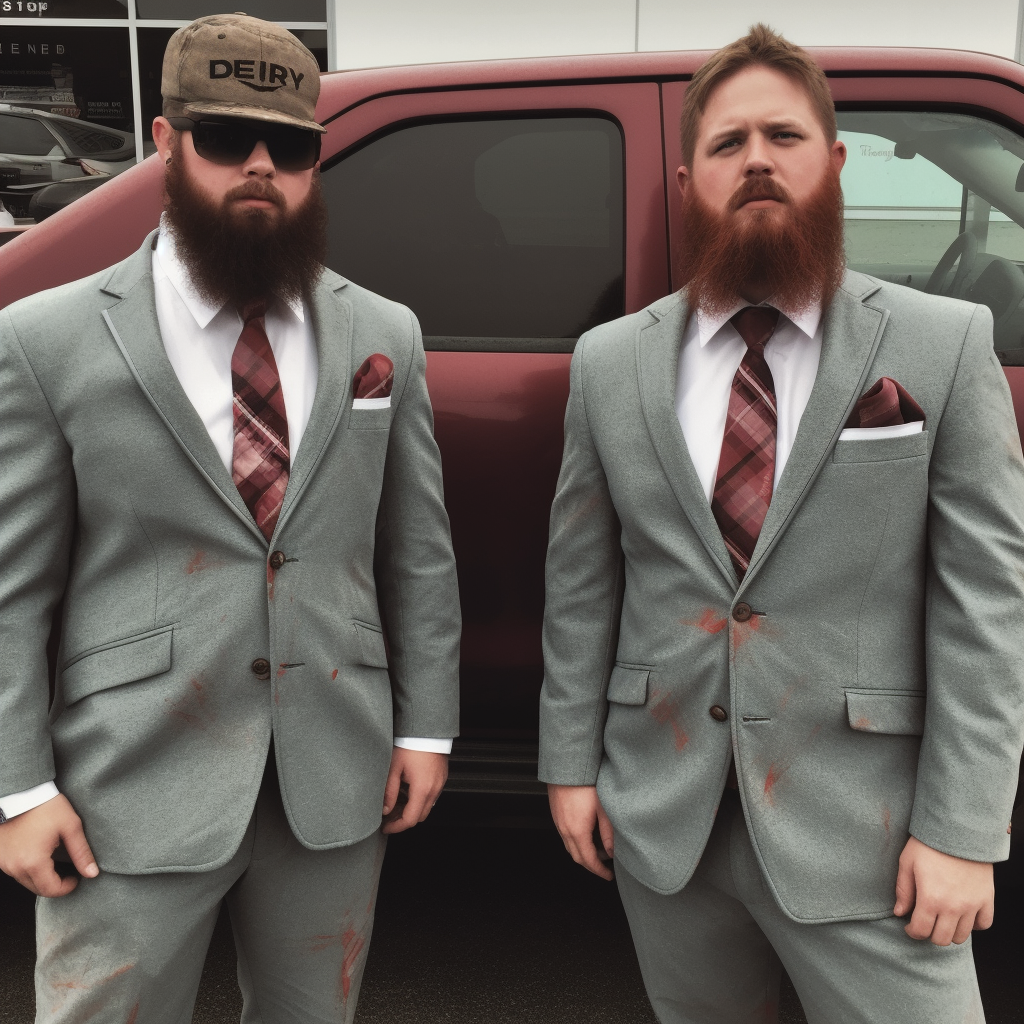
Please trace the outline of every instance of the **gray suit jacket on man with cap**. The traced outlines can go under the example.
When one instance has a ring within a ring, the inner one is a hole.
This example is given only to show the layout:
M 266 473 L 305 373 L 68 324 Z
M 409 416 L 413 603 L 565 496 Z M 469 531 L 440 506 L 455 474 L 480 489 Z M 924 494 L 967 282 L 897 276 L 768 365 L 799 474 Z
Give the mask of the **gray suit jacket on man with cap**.
M 744 813 L 766 881 L 788 917 L 809 922 L 879 918 L 892 914 L 898 857 L 910 833 L 936 850 L 982 862 L 1008 857 L 1008 828 L 1024 731 L 1024 468 L 1008 388 L 992 348 L 992 319 L 987 308 L 930 296 L 850 272 L 825 315 L 823 346 L 816 381 L 745 578 L 739 582 L 687 451 L 674 406 L 678 356 L 689 309 L 678 294 L 584 335 L 573 356 L 562 469 L 551 517 L 544 641 L 540 778 L 563 785 L 595 785 L 616 831 L 615 857 L 634 877 L 660 893 L 678 892 L 689 879 L 708 839 L 733 750 Z M 880 439 L 838 439 L 856 399 L 882 375 L 899 381 L 926 411 L 924 432 Z M 726 722 L 708 714 L 714 704 L 728 710 Z
M 0 659 L 0 792 L 20 792 L 54 778 L 80 814 L 101 869 L 127 873 L 207 870 L 228 861 L 249 823 L 273 734 L 284 808 L 297 839 L 313 850 L 352 844 L 378 829 L 393 735 L 450 737 L 457 733 L 458 593 L 418 324 L 410 311 L 325 271 L 309 299 L 319 357 L 318 384 L 310 418 L 294 460 L 281 514 L 270 545 L 257 527 L 167 359 L 153 302 L 151 236 L 136 254 L 97 275 L 24 299 L 0 313 Z M 396 369 L 390 408 L 353 409 L 353 375 L 374 351 L 388 355 Z M 46 645 L 53 611 L 64 597 L 54 705 L 48 710 Z M 286 556 L 280 568 L 271 569 L 271 551 Z

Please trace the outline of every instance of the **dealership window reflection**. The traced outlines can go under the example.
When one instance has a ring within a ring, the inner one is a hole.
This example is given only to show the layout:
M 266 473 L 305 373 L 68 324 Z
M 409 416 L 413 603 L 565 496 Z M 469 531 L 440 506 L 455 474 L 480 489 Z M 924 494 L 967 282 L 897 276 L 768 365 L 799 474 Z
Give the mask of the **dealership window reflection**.
M 238 2 L 218 3 L 214 0 L 134 0 L 136 21 L 129 21 L 129 0 L 32 0 L 0 0 L 0 244 L 87 194 L 155 151 L 151 134 L 152 119 L 161 112 L 160 80 L 164 49 L 173 31 L 200 16 L 235 11 Z M 324 72 L 328 66 L 325 0 L 254 0 L 247 13 L 270 20 L 301 23 L 290 28 L 312 52 Z M 133 82 L 130 39 L 134 36 L 138 45 L 138 77 Z M 141 145 L 136 146 L 136 127 L 140 128 Z

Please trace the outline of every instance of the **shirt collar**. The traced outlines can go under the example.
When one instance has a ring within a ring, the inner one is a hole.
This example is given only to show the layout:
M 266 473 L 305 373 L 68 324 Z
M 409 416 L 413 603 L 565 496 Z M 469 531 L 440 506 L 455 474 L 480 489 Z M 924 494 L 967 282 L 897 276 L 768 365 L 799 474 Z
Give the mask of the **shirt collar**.
M 699 343 L 702 349 L 737 312 L 751 304 L 741 299 L 726 312 L 712 316 L 698 309 L 696 315 Z M 815 337 L 823 312 L 820 302 L 816 302 L 799 312 L 791 312 L 776 306 L 785 317 L 810 339 Z M 767 300 L 764 305 L 775 305 Z
M 178 256 L 173 231 L 166 215 L 162 213 L 155 252 L 159 266 L 201 329 L 205 329 L 227 304 L 212 304 L 196 291 L 185 267 Z M 304 305 L 300 296 L 275 303 L 278 309 L 288 308 L 299 322 L 304 322 Z

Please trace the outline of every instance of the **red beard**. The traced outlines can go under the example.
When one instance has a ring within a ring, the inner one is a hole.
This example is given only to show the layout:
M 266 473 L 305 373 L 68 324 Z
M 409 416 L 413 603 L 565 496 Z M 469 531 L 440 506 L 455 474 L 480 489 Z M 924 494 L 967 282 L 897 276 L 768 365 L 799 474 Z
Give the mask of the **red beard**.
M 715 315 L 724 314 L 736 304 L 745 285 L 755 282 L 766 290 L 772 301 L 792 313 L 802 312 L 819 301 L 825 309 L 841 283 L 845 265 L 843 241 L 843 199 L 838 173 L 829 169 L 812 197 L 798 206 L 787 191 L 770 177 L 748 178 L 731 197 L 728 211 L 720 215 L 705 205 L 690 182 L 683 194 L 682 242 L 677 262 L 691 308 Z M 735 213 L 751 197 L 773 198 L 784 204 L 779 208 L 752 210 L 741 220 Z

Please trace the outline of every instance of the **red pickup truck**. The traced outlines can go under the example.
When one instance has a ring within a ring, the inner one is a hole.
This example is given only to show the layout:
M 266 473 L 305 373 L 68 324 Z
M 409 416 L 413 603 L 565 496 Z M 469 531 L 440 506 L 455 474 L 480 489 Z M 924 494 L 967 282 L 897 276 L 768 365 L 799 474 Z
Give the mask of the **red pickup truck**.
M 560 460 L 570 355 L 577 337 L 590 326 L 639 309 L 676 287 L 672 253 L 680 235 L 674 173 L 679 161 L 678 119 L 687 82 L 706 53 L 669 52 L 400 67 L 325 74 L 318 111 L 328 130 L 323 146 L 322 183 L 331 213 L 331 269 L 414 309 L 422 324 L 466 624 L 462 644 L 462 736 L 452 760 L 452 789 L 529 792 L 540 788 L 534 777 L 547 521 Z M 914 287 L 986 303 L 995 316 L 995 347 L 1024 416 L 1024 68 L 1006 59 L 954 51 L 849 48 L 814 51 L 828 73 L 850 158 L 843 173 L 848 261 L 857 270 Z M 160 216 L 161 167 L 152 157 L 0 248 L 0 304 L 103 268 L 133 252 Z

